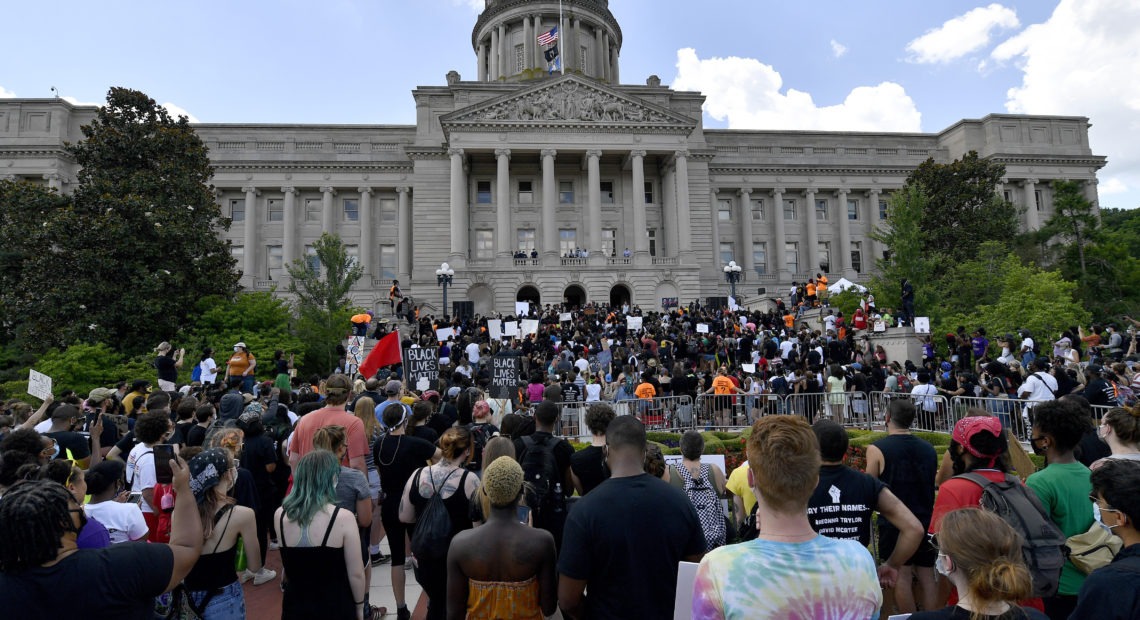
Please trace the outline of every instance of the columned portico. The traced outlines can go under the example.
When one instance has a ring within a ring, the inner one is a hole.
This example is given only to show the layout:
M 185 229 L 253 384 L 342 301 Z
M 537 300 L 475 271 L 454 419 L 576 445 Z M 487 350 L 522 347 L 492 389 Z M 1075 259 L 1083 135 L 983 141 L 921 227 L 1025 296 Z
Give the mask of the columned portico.
M 1024 179 L 1021 184 L 1023 189 L 1023 207 L 1026 213 L 1025 220 L 1025 227 L 1027 231 L 1035 231 L 1040 228 L 1039 213 L 1037 209 L 1036 198 L 1036 186 L 1038 179 L 1033 178 L 1029 179 Z
M 283 206 L 283 262 L 287 265 L 298 258 L 297 247 L 297 235 L 296 188 L 289 186 L 280 188 L 284 195 Z
M 363 271 L 363 279 L 370 282 L 374 272 L 373 266 L 372 251 L 374 243 L 374 224 L 372 203 L 373 189 L 367 185 L 356 189 L 360 193 L 359 214 L 360 239 L 358 248 L 360 265 Z
M 679 150 L 674 153 L 675 170 L 676 206 L 678 214 L 678 222 L 677 231 L 679 235 L 679 245 L 682 256 L 687 257 L 686 262 L 691 262 L 693 258 L 689 188 L 688 157 L 690 153 L 686 150 Z
M 839 228 L 839 250 L 837 256 L 831 257 L 834 271 L 851 280 L 855 280 L 855 275 L 851 267 L 851 235 L 847 204 L 849 192 L 848 188 L 840 188 L 837 192 Z
M 335 188 L 328 186 L 324 186 L 319 188 L 322 193 L 322 232 L 326 234 L 336 234 L 338 231 L 336 224 L 336 214 L 334 210 L 334 203 L 333 199 L 336 194 Z
M 879 213 L 879 203 L 882 190 L 877 188 L 873 188 L 868 191 L 867 199 L 868 203 L 866 211 L 866 236 L 868 243 L 870 255 L 865 260 L 864 272 L 868 272 L 875 269 L 877 262 L 883 255 L 880 242 L 872 238 L 876 230 L 875 222 L 878 221 Z
M 587 164 L 587 176 L 588 198 L 587 219 L 588 235 L 587 248 L 592 255 L 600 256 L 602 248 L 602 218 L 600 184 L 600 159 L 602 155 L 602 150 L 593 149 L 586 152 Z
M 785 218 L 783 198 L 785 191 L 784 187 L 775 187 L 771 194 L 774 206 L 773 229 L 773 242 L 775 247 L 773 253 L 773 266 L 780 281 L 785 281 L 791 278 L 787 268 L 786 260 L 787 256 L 786 247 Z
M 633 221 L 633 231 L 636 263 L 649 263 L 649 245 L 647 217 L 643 190 L 645 181 L 644 172 L 644 159 L 647 151 L 641 150 L 631 150 L 629 155 L 632 177 Z
M 241 188 L 245 195 L 244 247 L 243 266 L 243 278 L 251 281 L 259 276 L 256 271 L 256 261 L 258 253 L 258 228 L 261 221 L 258 217 L 257 200 L 261 193 L 256 187 L 249 186 Z

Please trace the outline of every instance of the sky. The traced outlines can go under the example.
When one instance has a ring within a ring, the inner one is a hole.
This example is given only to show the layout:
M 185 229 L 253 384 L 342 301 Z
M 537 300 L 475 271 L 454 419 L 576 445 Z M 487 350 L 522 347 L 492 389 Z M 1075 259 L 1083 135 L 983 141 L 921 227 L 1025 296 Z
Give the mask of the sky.
M 1008 0 L 992 3 L 951 0 L 796 0 L 609 0 L 610 8 L 623 31 L 620 74 L 623 83 L 642 84 L 652 74 L 674 88 L 704 92 L 706 127 L 748 129 L 803 129 L 940 132 L 960 119 L 1002 112 L 1088 116 L 1093 154 L 1107 156 L 1109 163 L 1098 175 L 1101 207 L 1140 207 L 1140 0 Z M 419 85 L 442 85 L 452 68 L 469 80 L 477 78 L 470 34 L 484 0 L 107 0 L 40 0 L 8 4 L 0 49 L 0 97 L 50 97 L 57 93 L 75 103 L 101 103 L 112 85 L 138 89 L 194 121 L 218 123 L 415 124 L 415 107 L 410 91 Z

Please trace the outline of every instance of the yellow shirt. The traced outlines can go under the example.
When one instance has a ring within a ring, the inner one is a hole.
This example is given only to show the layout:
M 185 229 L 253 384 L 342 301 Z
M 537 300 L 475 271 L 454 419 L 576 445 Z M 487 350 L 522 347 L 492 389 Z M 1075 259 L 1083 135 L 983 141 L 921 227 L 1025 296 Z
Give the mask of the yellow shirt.
M 635 387 L 635 395 L 640 399 L 650 399 L 655 397 L 656 393 L 655 389 L 651 383 L 644 382 Z
M 741 497 L 743 501 L 745 515 L 749 514 L 757 501 L 753 492 L 748 485 L 748 463 L 745 462 L 732 471 L 727 481 L 726 488 L 734 494 Z

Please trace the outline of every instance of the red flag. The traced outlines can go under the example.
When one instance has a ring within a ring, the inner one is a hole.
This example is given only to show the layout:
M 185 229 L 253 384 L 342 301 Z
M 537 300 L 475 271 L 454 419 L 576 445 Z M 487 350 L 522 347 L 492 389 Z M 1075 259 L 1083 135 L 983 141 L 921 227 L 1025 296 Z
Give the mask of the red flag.
M 360 374 L 366 378 L 372 378 L 381 367 L 402 363 L 400 345 L 399 332 L 392 332 L 378 341 L 359 368 Z

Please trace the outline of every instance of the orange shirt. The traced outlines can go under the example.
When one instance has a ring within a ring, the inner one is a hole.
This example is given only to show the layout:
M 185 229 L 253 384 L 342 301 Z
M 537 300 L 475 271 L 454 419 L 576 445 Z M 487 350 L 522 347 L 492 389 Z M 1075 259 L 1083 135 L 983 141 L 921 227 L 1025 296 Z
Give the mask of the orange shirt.
M 242 351 L 234 353 L 227 363 L 227 374 L 231 376 L 239 376 L 246 372 L 254 358 L 251 354 Z
M 788 314 L 784 315 L 783 319 L 786 327 L 790 329 L 794 327 L 795 318 L 793 314 L 789 312 Z
M 652 384 L 644 382 L 635 387 L 635 395 L 640 399 L 650 399 L 656 396 L 656 391 Z
M 716 395 L 732 395 L 735 391 L 735 385 L 729 377 L 722 375 L 718 375 L 712 382 L 712 386 Z
M 808 297 L 816 295 L 816 285 L 809 282 L 806 286 L 806 293 Z

